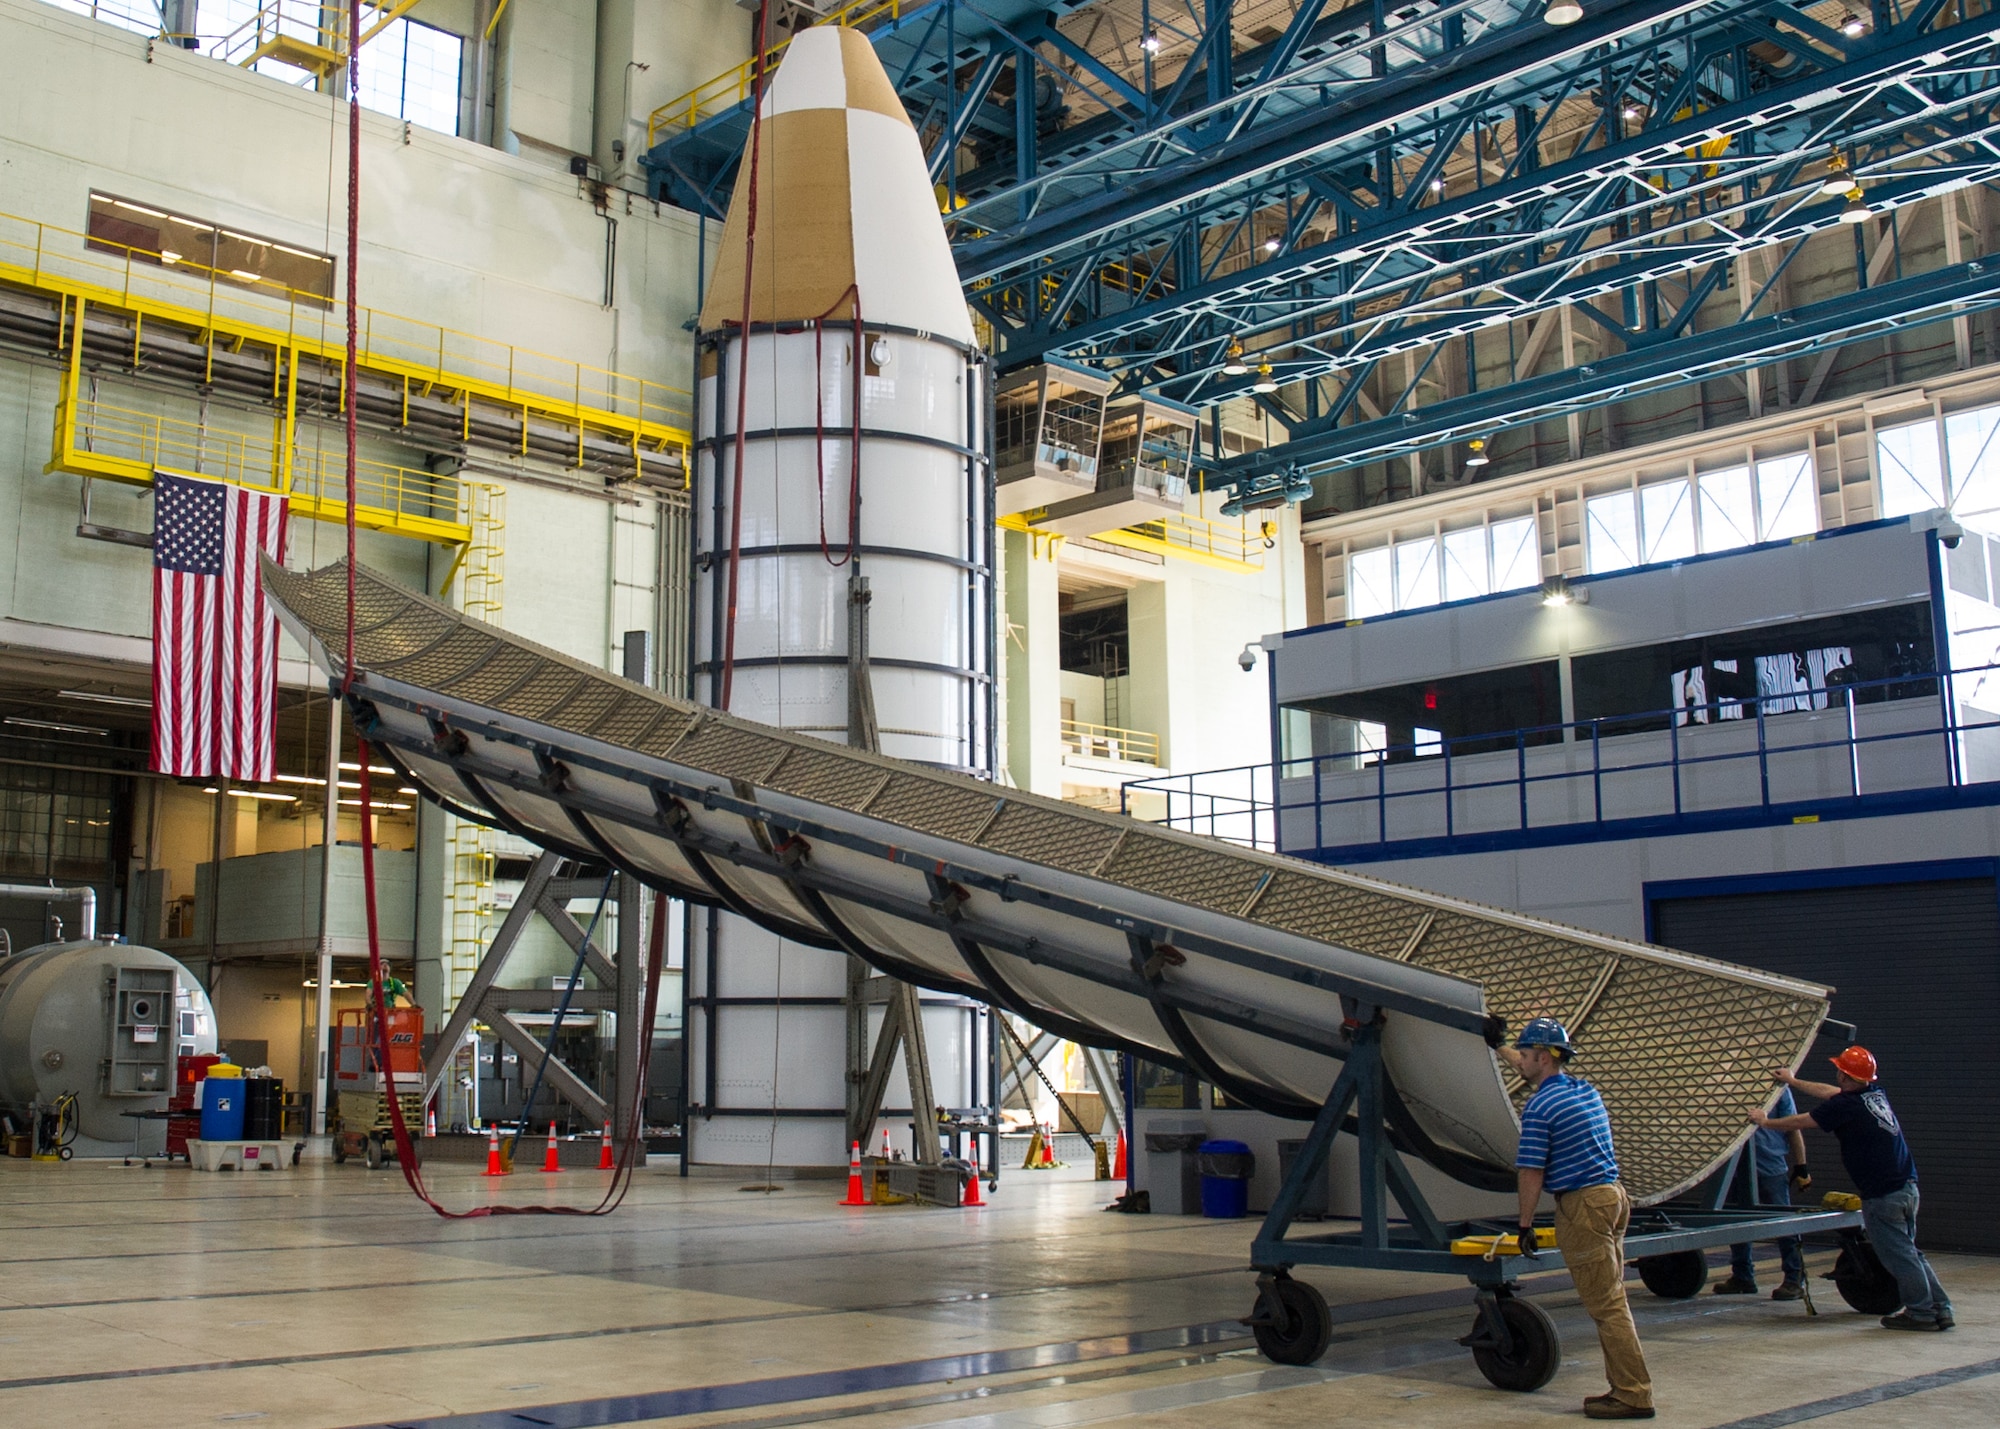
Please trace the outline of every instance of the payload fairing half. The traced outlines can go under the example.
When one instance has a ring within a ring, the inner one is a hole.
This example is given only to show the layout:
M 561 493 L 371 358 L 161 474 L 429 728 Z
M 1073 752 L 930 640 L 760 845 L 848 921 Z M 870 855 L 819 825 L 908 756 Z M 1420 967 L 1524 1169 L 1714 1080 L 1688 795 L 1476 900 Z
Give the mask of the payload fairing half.
M 867 38 L 854 30 L 825 25 L 797 33 L 763 96 L 753 155 L 746 151 L 702 312 L 696 474 L 695 697 L 751 719 L 898 756 L 982 776 L 992 773 L 992 550 L 986 378 L 917 135 Z M 827 1097 L 848 1075 L 844 957 L 785 941 L 729 913 L 699 912 L 692 932 L 691 990 L 703 1012 L 691 1027 L 690 1101 L 713 1111 L 691 1134 L 693 1160 L 731 1164 L 845 1165 L 848 1149 Z M 925 1015 L 937 1099 L 957 1107 L 977 1101 L 966 1014 L 938 1008 Z M 856 671 L 864 667 L 870 698 L 857 706 Z

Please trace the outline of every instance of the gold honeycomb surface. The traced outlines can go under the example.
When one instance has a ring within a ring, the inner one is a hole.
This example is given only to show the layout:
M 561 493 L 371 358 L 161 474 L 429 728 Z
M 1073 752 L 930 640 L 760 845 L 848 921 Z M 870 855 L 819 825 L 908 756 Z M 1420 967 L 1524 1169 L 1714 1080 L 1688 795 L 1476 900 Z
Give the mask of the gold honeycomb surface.
M 754 724 L 637 686 L 580 661 L 473 621 L 362 569 L 356 569 L 356 664 L 420 691 L 434 691 L 517 718 L 552 724 L 578 737 L 746 785 L 758 785 L 934 836 L 1238 919 L 1245 940 L 1278 957 L 1308 962 L 1315 943 L 1395 960 L 1478 983 L 1489 1009 L 1515 1029 L 1536 1015 L 1562 1019 L 1583 1051 L 1578 1070 L 1601 1089 L 1611 1113 L 1625 1179 L 1640 1202 L 1660 1199 L 1699 1180 L 1743 1139 L 1747 1113 L 1767 1100 L 1770 1068 L 1799 1062 L 1826 1011 L 1826 989 L 1502 912 L 1303 862 L 1256 852 Z M 345 566 L 293 573 L 267 563 L 264 577 L 274 600 L 313 633 L 336 665 L 346 645 Z

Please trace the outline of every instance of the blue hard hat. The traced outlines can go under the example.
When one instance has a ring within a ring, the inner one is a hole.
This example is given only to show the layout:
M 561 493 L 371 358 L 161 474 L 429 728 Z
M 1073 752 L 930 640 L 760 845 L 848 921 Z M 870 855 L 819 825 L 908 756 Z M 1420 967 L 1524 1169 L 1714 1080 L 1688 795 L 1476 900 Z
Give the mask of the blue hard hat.
M 1567 1031 L 1561 1023 L 1549 1017 L 1538 1017 L 1528 1022 L 1522 1029 L 1515 1044 L 1517 1049 L 1546 1048 L 1568 1055 L 1575 1053 Z

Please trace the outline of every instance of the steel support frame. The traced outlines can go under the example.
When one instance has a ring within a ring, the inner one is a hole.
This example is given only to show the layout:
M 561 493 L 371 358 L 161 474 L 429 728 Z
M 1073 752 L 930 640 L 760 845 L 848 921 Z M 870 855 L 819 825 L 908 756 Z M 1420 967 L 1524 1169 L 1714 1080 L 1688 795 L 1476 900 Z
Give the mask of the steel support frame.
M 1469 1236 L 1512 1234 L 1513 1216 L 1490 1222 L 1441 1222 L 1393 1145 L 1384 1110 L 1394 1093 L 1379 1054 L 1384 1015 L 1364 1005 L 1354 1005 L 1348 1025 L 1352 1043 L 1340 1077 L 1322 1105 L 1253 1242 L 1250 1267 L 1258 1274 L 1258 1299 L 1249 1321 L 1291 1335 L 1290 1310 L 1274 1286 L 1298 1266 L 1463 1274 L 1474 1289 L 1479 1321 L 1464 1343 L 1492 1344 L 1507 1354 L 1511 1335 L 1497 1309 L 1524 1268 L 1536 1272 L 1562 1266 L 1560 1250 L 1545 1249 L 1531 1265 L 1517 1255 L 1478 1256 L 1453 1253 L 1452 1241 Z M 1721 1209 L 1719 1195 L 1713 1205 L 1670 1204 L 1636 1211 L 1624 1243 L 1628 1260 L 1827 1231 L 1852 1236 L 1862 1225 L 1858 1211 Z M 1290 1235 L 1309 1190 L 1326 1175 L 1335 1136 L 1345 1129 L 1358 1136 L 1359 1222 L 1357 1230 L 1295 1237 Z M 1390 1215 L 1391 1195 L 1403 1214 Z
M 473 753 L 468 735 L 546 755 L 551 746 L 516 729 L 442 711 L 432 702 L 396 695 L 364 675 L 353 698 L 356 718 L 372 738 L 393 749 L 399 741 L 375 717 L 370 702 L 399 707 L 430 722 L 434 738 L 410 752 L 447 764 L 503 824 L 507 823 L 486 784 L 558 799 L 574 818 L 623 824 L 674 842 L 691 864 L 708 863 L 716 881 L 703 887 L 646 876 L 656 890 L 767 921 L 772 916 L 748 903 L 712 866 L 717 858 L 800 889 L 934 928 L 948 936 L 1082 977 L 1168 1007 L 1340 1059 L 1347 1048 L 1309 1026 L 1259 1014 L 1196 989 L 1142 976 L 1137 968 L 1118 974 L 1054 943 L 1021 936 L 968 915 L 961 899 L 954 907 L 898 901 L 815 867 L 810 846 L 819 841 L 896 863 L 960 887 L 988 892 L 1008 901 L 1028 901 L 1150 941 L 1154 947 L 1177 947 L 1494 1039 L 1503 1030 L 1495 1017 L 1469 1006 L 1450 1006 L 1345 973 L 1310 967 L 1250 946 L 1162 925 L 1148 925 L 1064 895 L 871 838 L 847 834 L 816 821 L 761 806 L 753 789 L 724 791 L 712 785 L 695 786 L 566 749 L 565 761 L 649 789 L 664 812 L 653 824 L 638 825 L 629 810 L 599 801 L 567 783 L 552 793 L 548 784 Z M 670 810 L 694 803 L 762 826 L 799 847 L 786 857 L 702 834 L 687 817 L 673 818 Z M 971 981 L 934 974 L 869 944 L 865 956 L 880 971 L 941 992 L 1006 1005 L 1007 995 Z M 1176 1060 L 1153 1047 L 1098 1036 L 1095 1045 L 1174 1065 Z M 1045 1027 L 1051 1015 L 1036 1007 L 1022 1014 Z M 399 760 L 398 772 L 427 783 Z M 513 831 L 532 840 L 539 837 L 517 826 Z M 845 951 L 835 937 L 823 942 Z
M 1405 121 L 1390 137 L 1358 131 L 1246 182 L 1223 181 L 1158 217 L 1083 239 L 1051 233 L 1045 251 L 1008 258 L 983 238 L 963 251 L 967 276 L 980 280 L 987 311 L 1013 318 L 1001 332 L 1003 368 L 1059 352 L 1113 368 L 1123 383 L 1202 403 L 1245 394 L 1248 380 L 1219 377 L 1223 345 L 1230 336 L 1303 347 L 1275 365 L 1282 381 L 1344 370 L 1387 353 L 1444 341 L 1551 306 L 1681 280 L 1695 287 L 1694 269 L 1832 225 L 1841 204 L 1814 201 L 1818 180 L 1800 183 L 1801 163 L 1843 145 L 1873 201 L 1890 202 L 1992 177 L 1997 17 L 1989 14 L 1927 32 L 1904 27 L 1846 55 L 1818 54 L 1819 67 L 1735 97 L 1697 85 L 1696 102 L 1627 124 L 1614 108 L 1564 161 L 1544 164 L 1517 143 L 1510 157 L 1498 137 L 1529 121 L 1519 92 L 1542 90 L 1541 123 L 1577 99 L 1581 80 L 1534 73 L 1479 89 L 1457 74 L 1439 75 L 1431 97 L 1452 103 Z M 1192 242 L 1199 250 L 1258 210 L 1281 216 L 1288 235 L 1275 252 L 1224 277 L 1177 271 L 1171 288 L 1138 302 L 1121 290 L 1096 315 L 1080 306 L 1091 290 L 1074 277 L 1141 254 L 1157 265 Z M 1697 73 L 1734 66 L 1762 32 L 1722 23 L 1728 46 L 1704 50 L 1678 29 L 1620 51 L 1589 71 L 1590 91 L 1612 97 L 1678 63 Z M 1444 155 L 1471 136 L 1480 145 L 1476 185 L 1448 195 L 1429 191 Z M 1124 185 L 1118 201 L 1130 208 L 1160 177 L 1148 173 Z M 1329 234 L 1303 249 L 1292 237 L 1323 211 Z M 1049 294 L 1070 298 L 1071 309 L 1051 309 Z

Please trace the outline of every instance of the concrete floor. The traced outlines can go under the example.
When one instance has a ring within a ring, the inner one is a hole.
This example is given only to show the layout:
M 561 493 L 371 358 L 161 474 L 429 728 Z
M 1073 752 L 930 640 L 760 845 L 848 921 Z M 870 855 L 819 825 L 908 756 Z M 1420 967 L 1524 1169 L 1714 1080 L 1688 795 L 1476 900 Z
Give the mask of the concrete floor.
M 743 1193 L 737 1181 L 644 1172 L 615 1216 L 440 1221 L 409 1195 L 397 1173 L 308 1161 L 297 1172 L 215 1175 L 94 1163 L 0 1165 L 0 1425 L 448 1425 L 488 1429 L 642 1423 L 1024 1428 L 1119 1422 L 1210 1427 L 1225 1417 L 1256 1425 L 1524 1425 L 1578 1419 L 1581 1397 L 1603 1389 L 1594 1340 L 1570 1293 L 1553 1286 L 1540 1297 L 1565 1334 L 1566 1366 L 1548 1390 L 1524 1397 L 1489 1389 L 1455 1339 L 1469 1327 L 1469 1291 L 1437 1277 L 1313 1274 L 1335 1307 L 1336 1342 L 1312 1369 L 1278 1369 L 1257 1356 L 1240 1324 L 1253 1290 L 1243 1264 L 1253 1224 L 1101 1214 L 1106 1186 L 1011 1173 L 985 1210 L 839 1209 L 837 1185 L 789 1182 L 776 1194 Z M 1849 1312 L 1824 1282 L 1819 1319 L 1766 1300 L 1636 1301 L 1665 1424 L 1755 1429 L 1788 1424 L 1971 1426 L 2000 1424 L 2000 1260 L 1940 1257 L 1960 1320 L 1953 1334 L 1898 1337 Z M 437 1167 L 434 1187 L 448 1204 L 597 1199 L 597 1173 L 520 1174 L 498 1184 Z

